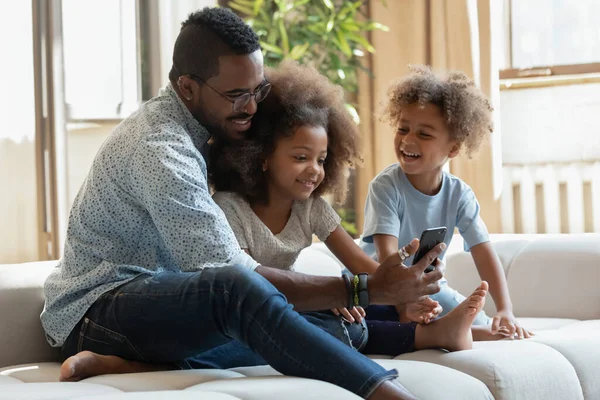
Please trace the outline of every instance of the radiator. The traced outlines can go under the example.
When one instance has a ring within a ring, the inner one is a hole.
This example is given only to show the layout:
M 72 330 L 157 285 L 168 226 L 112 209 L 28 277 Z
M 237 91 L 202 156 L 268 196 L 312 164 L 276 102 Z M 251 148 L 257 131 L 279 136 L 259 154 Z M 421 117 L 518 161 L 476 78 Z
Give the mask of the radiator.
M 502 228 L 504 233 L 569 233 L 600 232 L 600 161 L 594 162 L 566 163 L 557 163 L 541 165 L 503 165 L 504 188 L 501 198 Z

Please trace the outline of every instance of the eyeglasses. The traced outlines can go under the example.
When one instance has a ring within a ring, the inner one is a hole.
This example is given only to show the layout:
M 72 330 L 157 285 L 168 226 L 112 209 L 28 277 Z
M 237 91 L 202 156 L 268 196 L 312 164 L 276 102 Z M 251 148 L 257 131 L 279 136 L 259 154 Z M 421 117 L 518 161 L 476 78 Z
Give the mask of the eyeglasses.
M 233 98 L 219 91 L 210 85 L 203 79 L 196 75 L 189 74 L 186 76 L 200 81 L 222 97 L 228 101 L 232 103 L 233 112 L 237 113 L 240 112 L 244 112 L 245 108 L 250 102 L 253 97 L 257 104 L 258 103 L 265 99 L 269 93 L 271 89 L 271 83 L 265 79 L 263 83 L 252 92 L 243 94 Z

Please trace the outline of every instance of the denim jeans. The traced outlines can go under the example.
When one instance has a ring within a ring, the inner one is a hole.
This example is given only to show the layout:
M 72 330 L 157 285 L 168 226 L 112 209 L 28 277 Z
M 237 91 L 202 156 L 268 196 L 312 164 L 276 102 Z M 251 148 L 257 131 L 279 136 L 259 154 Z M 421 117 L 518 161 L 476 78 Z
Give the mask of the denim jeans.
M 368 329 L 368 342 L 362 349 L 363 354 L 399 356 L 398 355 L 414 351 L 415 335 L 417 324 L 412 322 L 408 323 L 400 323 L 398 314 L 394 306 L 389 306 L 373 305 L 366 308 L 366 322 Z
M 233 356 L 252 365 L 267 363 L 283 374 L 325 381 L 342 387 L 364 398 L 368 397 L 383 381 L 397 378 L 397 370 L 387 370 L 324 330 L 323 327 L 334 327 L 349 344 L 351 330 L 337 329 L 344 327 L 339 319 L 310 314 L 304 317 L 297 313 L 278 290 L 259 274 L 237 266 L 209 268 L 193 273 L 162 273 L 155 275 L 143 275 L 105 294 L 94 303 L 78 326 L 73 330 L 63 347 L 64 356 L 69 356 L 83 350 L 144 362 L 176 365 L 182 368 L 204 367 L 216 359 L 217 353 L 210 354 L 209 351 L 225 353 L 228 345 L 240 351 Z M 249 361 L 246 348 L 260 357 Z M 217 367 L 237 366 L 234 361 L 227 364 L 218 361 Z M 362 327 L 359 326 L 358 347 L 365 338 L 361 338 Z M 320 327 L 308 321 L 323 323 Z

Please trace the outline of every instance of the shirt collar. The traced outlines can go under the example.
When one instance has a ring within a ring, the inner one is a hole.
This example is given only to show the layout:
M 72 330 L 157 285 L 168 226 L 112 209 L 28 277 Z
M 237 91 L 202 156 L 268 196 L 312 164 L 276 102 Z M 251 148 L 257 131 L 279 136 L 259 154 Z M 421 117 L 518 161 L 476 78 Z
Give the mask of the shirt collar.
M 184 118 L 186 129 L 190 136 L 196 148 L 200 149 L 207 143 L 211 136 L 207 129 L 196 120 L 190 112 L 177 93 L 170 82 L 169 82 L 165 88 L 161 90 L 160 95 L 165 95 L 169 96 L 176 101 L 181 110 L 181 112 Z

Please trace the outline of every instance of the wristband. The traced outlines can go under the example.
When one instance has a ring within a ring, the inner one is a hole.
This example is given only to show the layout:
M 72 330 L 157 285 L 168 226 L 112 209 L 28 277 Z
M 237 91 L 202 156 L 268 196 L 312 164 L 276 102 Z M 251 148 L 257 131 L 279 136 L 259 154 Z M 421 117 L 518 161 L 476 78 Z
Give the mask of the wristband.
M 358 280 L 358 305 L 365 309 L 369 306 L 369 298 L 367 285 L 368 277 L 368 273 L 362 273 L 357 276 Z
M 351 281 L 351 278 L 347 275 L 349 274 L 342 273 L 342 277 L 344 281 L 347 293 L 347 309 L 349 309 L 350 310 L 353 306 L 354 302 L 353 297 L 354 292 L 353 289 L 353 285 Z
M 354 275 L 352 283 L 353 283 L 353 300 L 352 307 L 358 306 L 360 305 L 359 296 L 359 275 Z

